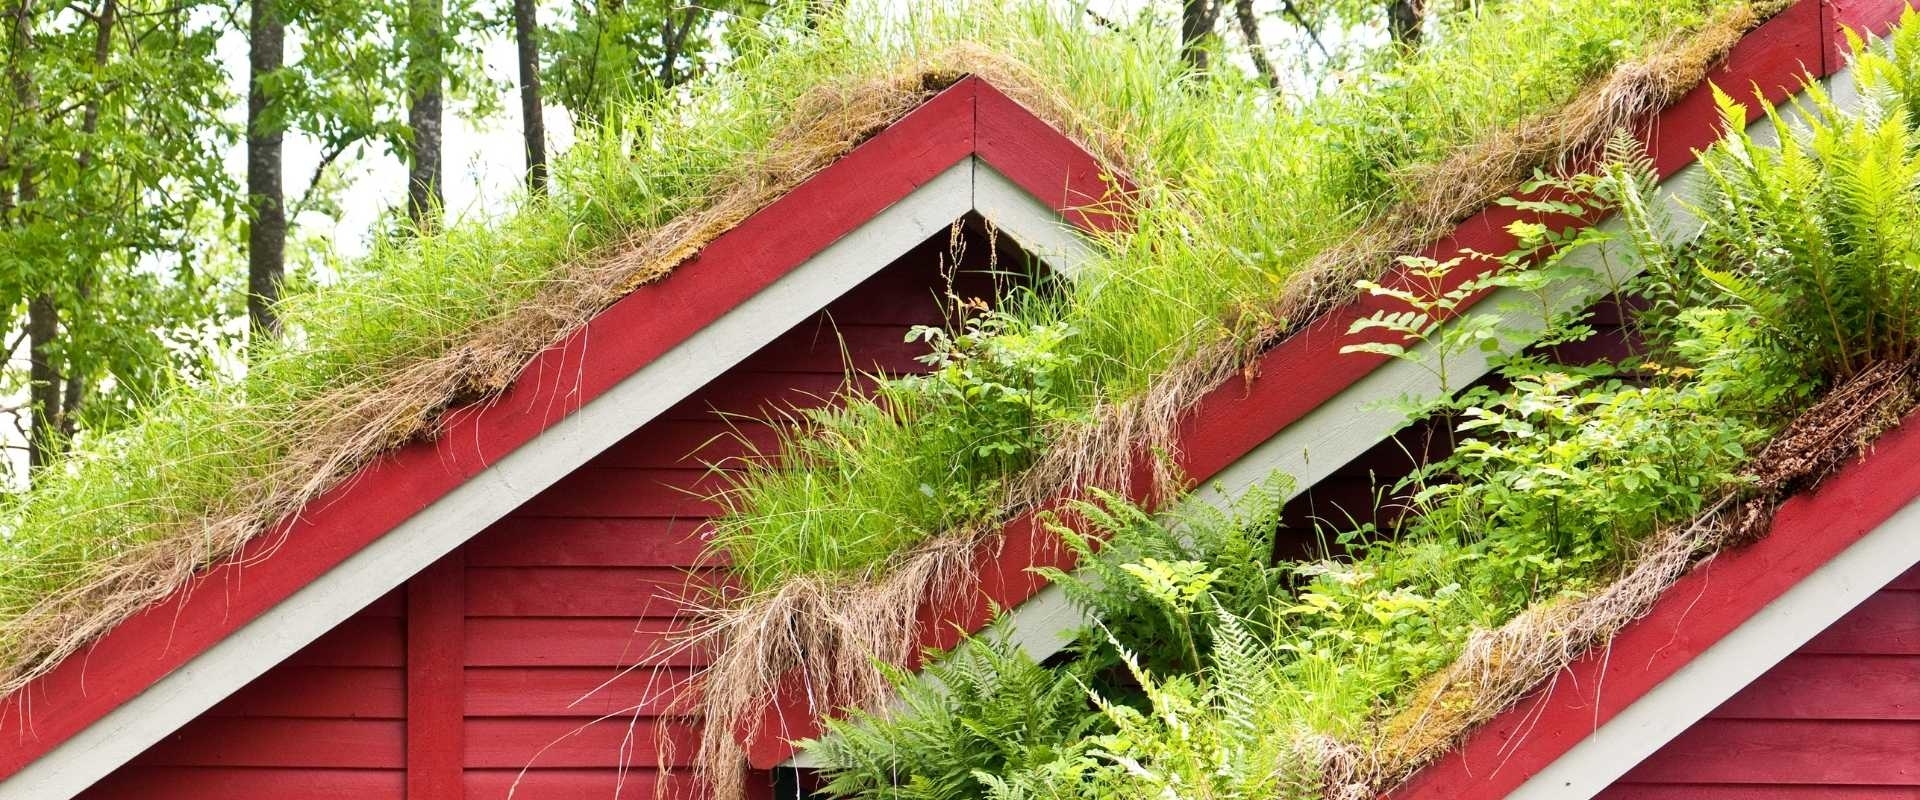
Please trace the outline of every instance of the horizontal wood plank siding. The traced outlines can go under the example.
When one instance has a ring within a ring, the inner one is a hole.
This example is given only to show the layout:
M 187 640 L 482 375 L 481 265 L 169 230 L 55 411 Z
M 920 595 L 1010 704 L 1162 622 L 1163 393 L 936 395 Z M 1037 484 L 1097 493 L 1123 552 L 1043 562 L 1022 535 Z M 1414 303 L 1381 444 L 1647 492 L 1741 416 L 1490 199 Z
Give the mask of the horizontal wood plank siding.
M 205 767 L 159 768 L 129 764 L 90 790 L 86 797 L 147 800 L 207 800 L 227 798 L 270 798 L 274 800 L 351 800 L 399 797 L 404 793 L 404 772 L 393 769 L 310 768 L 306 769 Z
M 791 403 L 818 405 L 878 374 L 920 371 L 925 344 L 905 341 L 910 325 L 943 323 L 940 298 L 994 289 L 996 280 L 964 271 L 950 293 L 942 271 L 949 244 L 942 235 L 890 267 L 694 395 L 674 413 L 644 426 L 390 595 L 383 597 L 113 774 L 86 795 L 91 800 L 130 798 L 373 800 L 485 800 L 598 797 L 698 797 L 689 768 L 696 749 L 693 678 L 711 655 L 683 641 L 691 611 L 729 583 L 726 559 L 706 552 L 705 538 L 727 480 L 712 466 L 772 452 L 783 424 L 732 415 L 780 413 Z M 452 662 L 460 679 L 453 694 L 439 684 L 409 687 L 409 671 L 425 675 L 423 658 Z M 408 785 L 409 761 L 435 778 Z M 989 255 L 973 232 L 975 258 Z
M 871 374 L 922 372 L 926 344 L 906 341 L 910 325 L 941 324 L 948 242 L 942 235 L 889 267 L 548 489 L 465 545 L 467 606 L 466 783 L 468 797 L 498 800 L 519 779 L 513 798 L 650 797 L 659 786 L 670 796 L 691 796 L 690 767 L 695 751 L 695 675 L 711 656 L 684 641 L 691 613 L 730 583 L 725 560 L 705 551 L 710 519 L 724 510 L 715 496 L 730 485 L 720 468 L 773 454 L 781 427 L 794 424 L 793 409 L 818 407 L 869 385 Z M 962 272 L 951 295 L 972 296 L 997 289 L 990 277 Z M 970 233 L 968 266 L 992 254 Z
M 154 746 L 82 795 L 86 800 L 247 800 L 270 797 L 279 800 L 401 800 L 405 793 L 406 641 L 404 601 L 398 591 L 374 603 Z
M 1920 568 L 1915 568 L 1874 595 L 1636 767 L 1601 796 L 1610 800 L 1662 800 L 1683 797 L 1711 800 L 1920 798 Z

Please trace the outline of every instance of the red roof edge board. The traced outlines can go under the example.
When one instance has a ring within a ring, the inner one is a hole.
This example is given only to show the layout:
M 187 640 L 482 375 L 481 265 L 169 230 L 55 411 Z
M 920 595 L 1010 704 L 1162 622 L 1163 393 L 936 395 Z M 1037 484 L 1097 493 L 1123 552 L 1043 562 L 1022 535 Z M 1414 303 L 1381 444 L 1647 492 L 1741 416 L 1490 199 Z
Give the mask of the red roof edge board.
M 1098 159 L 998 90 L 970 76 L 953 85 L 708 245 L 666 280 L 640 287 L 569 337 L 540 353 L 501 396 L 450 414 L 443 434 L 383 457 L 169 597 L 123 623 L 0 703 L 0 780 L 14 775 L 507 455 L 936 176 L 967 158 L 978 158 L 1084 229 L 1112 230 L 1125 221 L 1112 212 L 1128 189 Z
M 1194 483 L 1203 484 L 1249 452 L 1387 362 L 1385 355 L 1339 353 L 1352 322 L 1389 307 L 1386 300 L 1364 297 L 1325 314 L 1260 357 L 1248 375 L 1235 377 L 1203 398 L 1180 426 L 1178 466 Z M 1825 78 L 1841 68 L 1846 45 L 1838 25 L 1879 34 L 1890 28 L 1906 4 L 1900 0 L 1800 0 L 1743 37 L 1707 79 L 1739 98 L 1752 98 L 1756 90 L 1772 103 L 1782 102 L 1802 89 L 1807 74 Z M 1074 559 L 1044 522 L 1071 509 L 1072 498 L 1065 494 L 1007 522 L 975 555 L 979 583 L 975 590 L 957 593 L 962 601 L 948 608 L 921 607 L 920 644 L 925 650 L 946 650 L 989 625 L 998 611 L 1018 607 L 1047 585 L 1035 568 L 1073 569 Z M 1646 145 L 1662 181 L 1686 167 L 1724 132 L 1710 87 L 1705 82 L 1660 113 L 1635 135 Z M 754 730 L 743 732 L 750 763 L 760 769 L 782 764 L 795 754 L 795 742 L 820 735 L 822 726 L 797 674 L 792 676 Z M 1504 253 L 1519 245 L 1506 226 L 1522 219 L 1559 227 L 1597 222 L 1492 206 L 1472 216 L 1422 252 L 1441 262 L 1473 252 Z M 1491 269 L 1493 265 L 1470 257 L 1449 276 L 1448 290 Z M 1157 494 L 1142 470 L 1129 493 L 1135 502 L 1150 503 Z M 1749 124 L 1765 111 L 1749 102 Z M 1405 278 L 1388 276 L 1390 286 Z

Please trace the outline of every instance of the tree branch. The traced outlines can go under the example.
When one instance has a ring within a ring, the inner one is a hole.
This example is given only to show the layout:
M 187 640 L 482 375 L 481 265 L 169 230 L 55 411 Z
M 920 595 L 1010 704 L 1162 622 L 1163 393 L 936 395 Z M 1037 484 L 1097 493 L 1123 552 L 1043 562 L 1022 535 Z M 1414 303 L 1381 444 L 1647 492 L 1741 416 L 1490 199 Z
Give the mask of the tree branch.
M 1083 6 L 1083 12 L 1099 26 L 1118 33 L 1122 29 L 1116 22 L 1102 15 L 1089 6 Z
M 296 222 L 300 216 L 311 209 L 311 205 L 317 196 L 316 194 L 327 169 L 353 145 L 365 139 L 365 135 L 357 135 L 337 143 L 322 156 L 312 173 L 307 186 L 298 201 L 289 208 L 286 219 Z
M 1305 32 L 1316 47 L 1329 61 L 1334 57 L 1320 38 L 1317 30 L 1306 18 L 1292 0 L 1282 0 L 1282 7 L 1284 12 L 1295 21 L 1298 26 Z
M 679 58 L 686 39 L 698 19 L 700 8 L 696 5 L 686 5 L 681 7 L 681 24 L 676 29 L 670 12 L 663 20 L 663 52 L 658 77 L 658 82 L 662 91 L 670 89 L 676 85 L 675 66 Z

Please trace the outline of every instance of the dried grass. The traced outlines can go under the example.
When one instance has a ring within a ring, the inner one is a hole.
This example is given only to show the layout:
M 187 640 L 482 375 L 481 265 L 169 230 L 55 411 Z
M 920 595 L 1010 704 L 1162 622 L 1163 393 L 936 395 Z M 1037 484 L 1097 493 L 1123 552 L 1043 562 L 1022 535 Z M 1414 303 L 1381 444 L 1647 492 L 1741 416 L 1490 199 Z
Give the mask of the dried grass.
M 941 608 L 974 590 L 977 549 L 983 536 L 962 534 L 937 539 L 888 564 L 879 576 L 808 575 L 796 578 L 775 592 L 745 604 L 721 604 L 704 611 L 693 636 L 703 646 L 717 646 L 718 657 L 703 674 L 697 716 L 703 728 L 695 770 L 717 800 L 743 800 L 746 765 L 740 736 L 762 720 L 769 701 L 784 691 L 804 691 L 812 709 L 878 708 L 892 695 L 891 684 L 880 664 L 908 664 L 919 645 L 918 612 L 924 603 Z
M 287 455 L 231 493 L 238 500 L 216 518 L 181 521 L 178 533 L 113 554 L 87 580 L 46 597 L 7 625 L 19 660 L 0 667 L 0 696 L 13 693 L 119 623 L 186 586 L 197 571 L 223 561 L 390 450 L 436 434 L 451 410 L 492 397 L 510 385 L 532 358 L 637 286 L 660 279 L 712 241 L 965 74 L 979 74 L 1061 129 L 1086 137 L 1090 130 L 1049 82 L 1022 65 L 978 48 L 943 50 L 888 77 L 821 86 L 799 98 L 771 148 L 739 163 L 700 210 L 628 236 L 619 245 L 559 266 L 528 302 L 508 308 L 445 348 L 301 401 L 279 424 Z M 1398 211 L 1324 254 L 1290 284 L 1271 316 L 1288 324 L 1245 339 L 1202 344 L 1138 398 L 1097 408 L 1096 424 L 1062 432 L 1057 445 L 1010 491 L 1009 507 L 1026 505 L 1069 486 L 1121 486 L 1128 480 L 1142 447 L 1171 453 L 1176 426 L 1196 402 L 1314 314 L 1347 298 L 1354 276 L 1369 275 L 1432 238 L 1441 227 L 1518 185 L 1532 168 L 1577 154 L 1622 124 L 1636 122 L 1692 86 L 1758 16 L 1730 15 L 1615 73 L 1562 112 L 1536 118 L 1407 178 L 1414 185 L 1451 187 L 1447 192 L 1419 193 Z M 786 675 L 798 669 L 815 695 L 838 705 L 871 706 L 887 692 L 875 663 L 905 661 L 917 639 L 912 611 L 926 598 L 965 584 L 978 536 L 957 532 L 889 561 L 878 581 L 802 578 L 780 591 L 710 615 L 704 635 L 726 645 L 705 681 L 707 721 L 700 767 L 726 798 L 738 797 L 738 745 L 733 736 Z M 1116 164 L 1124 151 L 1118 142 L 1093 137 L 1087 145 Z M 1164 458 L 1152 467 L 1168 492 L 1179 484 Z
M 1248 337 L 1200 343 L 1138 396 L 1093 408 L 1092 423 L 1055 431 L 1054 443 L 1037 463 L 1009 483 L 1003 509 L 1031 508 L 1049 497 L 1093 487 L 1117 491 L 1132 485 L 1137 469 L 1148 468 L 1160 503 L 1186 488 L 1172 458 L 1178 426 L 1204 395 L 1252 367 L 1258 355 L 1320 314 L 1352 298 L 1354 281 L 1382 274 L 1397 256 L 1411 253 L 1492 200 L 1513 193 L 1539 168 L 1574 166 L 1593 156 L 1612 132 L 1646 124 L 1650 117 L 1699 84 L 1741 37 L 1788 1 L 1737 6 L 1694 31 L 1653 47 L 1649 56 L 1622 65 L 1563 108 L 1523 121 L 1440 162 L 1403 175 L 1404 185 L 1419 188 L 1397 209 L 1321 255 L 1286 283 L 1273 308 L 1245 316 L 1283 321 Z M 739 799 L 744 756 L 736 737 L 757 718 L 760 708 L 789 672 L 804 668 L 812 698 L 834 698 L 814 708 L 879 708 L 892 693 L 873 662 L 902 663 L 911 653 L 916 611 L 925 595 L 924 569 L 907 579 L 867 586 L 867 576 L 798 576 L 784 588 L 708 614 L 701 627 L 723 655 L 706 674 L 703 748 L 696 761 L 720 800 Z M 1311 745 L 1328 766 L 1328 796 L 1356 797 L 1373 773 L 1370 764 L 1335 742 L 1324 741 Z M 944 537 L 897 557 L 901 566 L 940 562 L 956 572 L 968 568 L 947 560 L 954 552 L 970 553 L 975 536 Z

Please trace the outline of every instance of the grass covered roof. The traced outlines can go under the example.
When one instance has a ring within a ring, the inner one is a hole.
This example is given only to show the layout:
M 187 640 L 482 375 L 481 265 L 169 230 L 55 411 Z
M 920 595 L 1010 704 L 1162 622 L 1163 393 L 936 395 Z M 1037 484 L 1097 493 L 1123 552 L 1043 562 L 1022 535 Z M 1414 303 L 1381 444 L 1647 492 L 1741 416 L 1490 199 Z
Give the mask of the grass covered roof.
M 1140 445 L 1165 444 L 1180 411 L 1259 351 L 1473 210 L 1513 190 L 1536 169 L 1597 147 L 1609 132 L 1693 88 L 1736 39 L 1783 4 L 1734 0 L 1592 0 L 1572 15 L 1553 0 L 1509 0 L 1462 18 L 1414 54 L 1385 54 L 1322 96 L 1284 97 L 1235 70 L 1192 71 L 1179 57 L 1175 30 L 1145 21 L 1102 28 L 1062 4 L 967 2 L 893 18 L 855 8 L 811 31 L 768 28 L 740 54 L 739 64 L 678 96 L 639 107 L 584 140 L 556 167 L 555 192 L 499 222 L 383 241 L 337 283 L 286 299 L 281 314 L 289 336 L 251 352 L 244 377 L 172 390 L 121 431 L 88 439 L 0 514 L 0 693 L 12 691 L 399 444 L 432 434 L 445 411 L 503 389 L 532 357 L 640 283 L 662 279 L 700 247 L 963 74 L 979 74 L 1100 154 L 1141 189 L 1129 229 L 1099 241 L 1100 255 L 1060 298 L 1025 303 L 951 340 L 966 363 L 1027 381 L 1016 409 L 978 407 L 932 381 L 891 381 L 880 390 L 888 405 L 860 402 L 814 417 L 811 432 L 785 444 L 795 471 L 755 470 L 730 492 L 718 544 L 731 552 L 755 603 L 809 580 L 826 603 L 843 602 L 873 575 L 912 573 L 916 556 L 986 531 L 1007 509 L 1070 485 L 1097 486 Z M 857 634 L 843 635 L 848 664 L 870 662 Z M 892 590 L 924 591 L 909 579 Z

